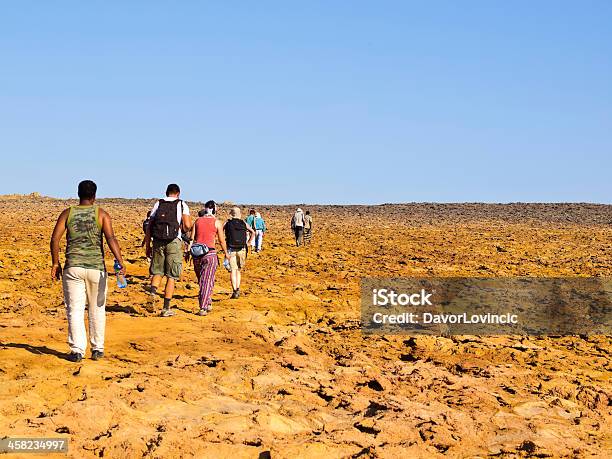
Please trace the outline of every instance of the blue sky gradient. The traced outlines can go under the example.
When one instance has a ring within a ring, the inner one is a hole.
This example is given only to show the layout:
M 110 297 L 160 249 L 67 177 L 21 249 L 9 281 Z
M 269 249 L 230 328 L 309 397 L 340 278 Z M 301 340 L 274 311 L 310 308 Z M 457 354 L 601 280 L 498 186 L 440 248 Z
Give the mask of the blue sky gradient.
M 3 169 L 0 194 L 37 192 L 58 197 L 74 196 L 78 180 L 90 178 L 98 182 L 100 196 L 153 197 L 162 194 L 168 182 L 180 183 L 185 199 L 265 203 L 369 203 L 427 201 L 448 202 L 611 202 L 612 188 L 612 1 L 434 1 L 184 2 L 154 1 L 25 1 L 0 3 L 0 147 Z

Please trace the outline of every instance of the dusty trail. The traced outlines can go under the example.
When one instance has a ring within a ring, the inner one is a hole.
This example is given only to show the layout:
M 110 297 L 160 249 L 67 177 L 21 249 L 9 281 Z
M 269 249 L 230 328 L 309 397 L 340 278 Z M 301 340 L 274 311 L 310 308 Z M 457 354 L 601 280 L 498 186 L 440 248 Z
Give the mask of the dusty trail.
M 611 440 L 611 336 L 547 338 L 497 337 L 362 337 L 359 328 L 358 282 L 361 276 L 444 275 L 508 276 L 513 275 L 550 276 L 612 275 L 612 206 L 568 205 L 395 205 L 372 207 L 311 207 L 317 228 L 311 249 L 294 249 L 288 229 L 291 207 L 259 207 L 271 229 L 262 253 L 249 256 L 242 299 L 230 300 L 229 274 L 219 269 L 211 316 L 196 317 L 197 288 L 192 267 L 187 269 L 176 295 L 177 316 L 167 319 L 144 313 L 147 266 L 140 246 L 140 223 L 150 201 L 111 200 L 100 203 L 111 213 L 128 265 L 130 285 L 124 292 L 111 285 L 108 296 L 107 357 L 98 363 L 87 358 L 79 365 L 64 361 L 66 326 L 60 285 L 48 281 L 48 240 L 55 218 L 68 202 L 31 197 L 0 198 L 0 434 L 11 436 L 70 436 L 70 457 L 255 457 L 267 450 L 275 457 L 451 457 L 535 455 L 604 457 Z

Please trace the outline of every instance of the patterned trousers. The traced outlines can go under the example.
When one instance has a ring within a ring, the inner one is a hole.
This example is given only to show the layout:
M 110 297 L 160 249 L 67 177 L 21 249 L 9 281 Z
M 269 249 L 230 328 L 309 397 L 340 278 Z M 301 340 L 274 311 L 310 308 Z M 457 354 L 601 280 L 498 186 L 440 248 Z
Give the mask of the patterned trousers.
M 202 257 L 194 258 L 194 269 L 198 278 L 199 286 L 199 305 L 201 309 L 211 310 L 212 296 L 215 279 L 215 274 L 219 263 L 216 252 L 212 251 Z

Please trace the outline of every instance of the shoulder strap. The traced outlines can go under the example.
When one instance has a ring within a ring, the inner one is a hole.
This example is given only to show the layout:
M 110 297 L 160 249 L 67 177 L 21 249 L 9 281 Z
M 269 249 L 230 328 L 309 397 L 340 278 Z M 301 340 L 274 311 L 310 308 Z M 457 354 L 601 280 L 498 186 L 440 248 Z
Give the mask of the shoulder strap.
M 179 223 L 179 227 L 182 232 L 184 232 L 184 227 L 182 218 L 183 212 L 183 201 L 179 199 L 177 200 L 180 205 L 180 211 L 177 216 Z

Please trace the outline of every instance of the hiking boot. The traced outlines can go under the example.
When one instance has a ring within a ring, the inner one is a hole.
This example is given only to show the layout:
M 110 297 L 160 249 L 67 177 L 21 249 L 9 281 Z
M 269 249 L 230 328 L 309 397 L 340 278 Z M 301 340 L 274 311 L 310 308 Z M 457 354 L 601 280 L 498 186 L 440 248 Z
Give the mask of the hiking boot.
M 76 363 L 81 362 L 82 358 L 83 358 L 82 354 L 76 352 L 72 352 L 68 355 L 67 359 L 68 361 Z
M 232 296 L 231 295 L 230 299 L 238 299 L 240 295 L 240 291 L 241 290 L 237 289 L 235 291 L 234 289 Z
M 207 309 L 203 308 L 201 308 L 196 314 L 196 315 L 201 316 L 206 316 L 208 313 Z
M 92 353 L 91 359 L 94 360 L 99 360 L 103 358 L 104 357 L 104 353 L 103 351 L 94 350 Z
M 161 313 L 161 316 L 164 317 L 171 317 L 175 315 L 176 313 L 172 309 L 168 308 L 169 309 L 163 309 Z

